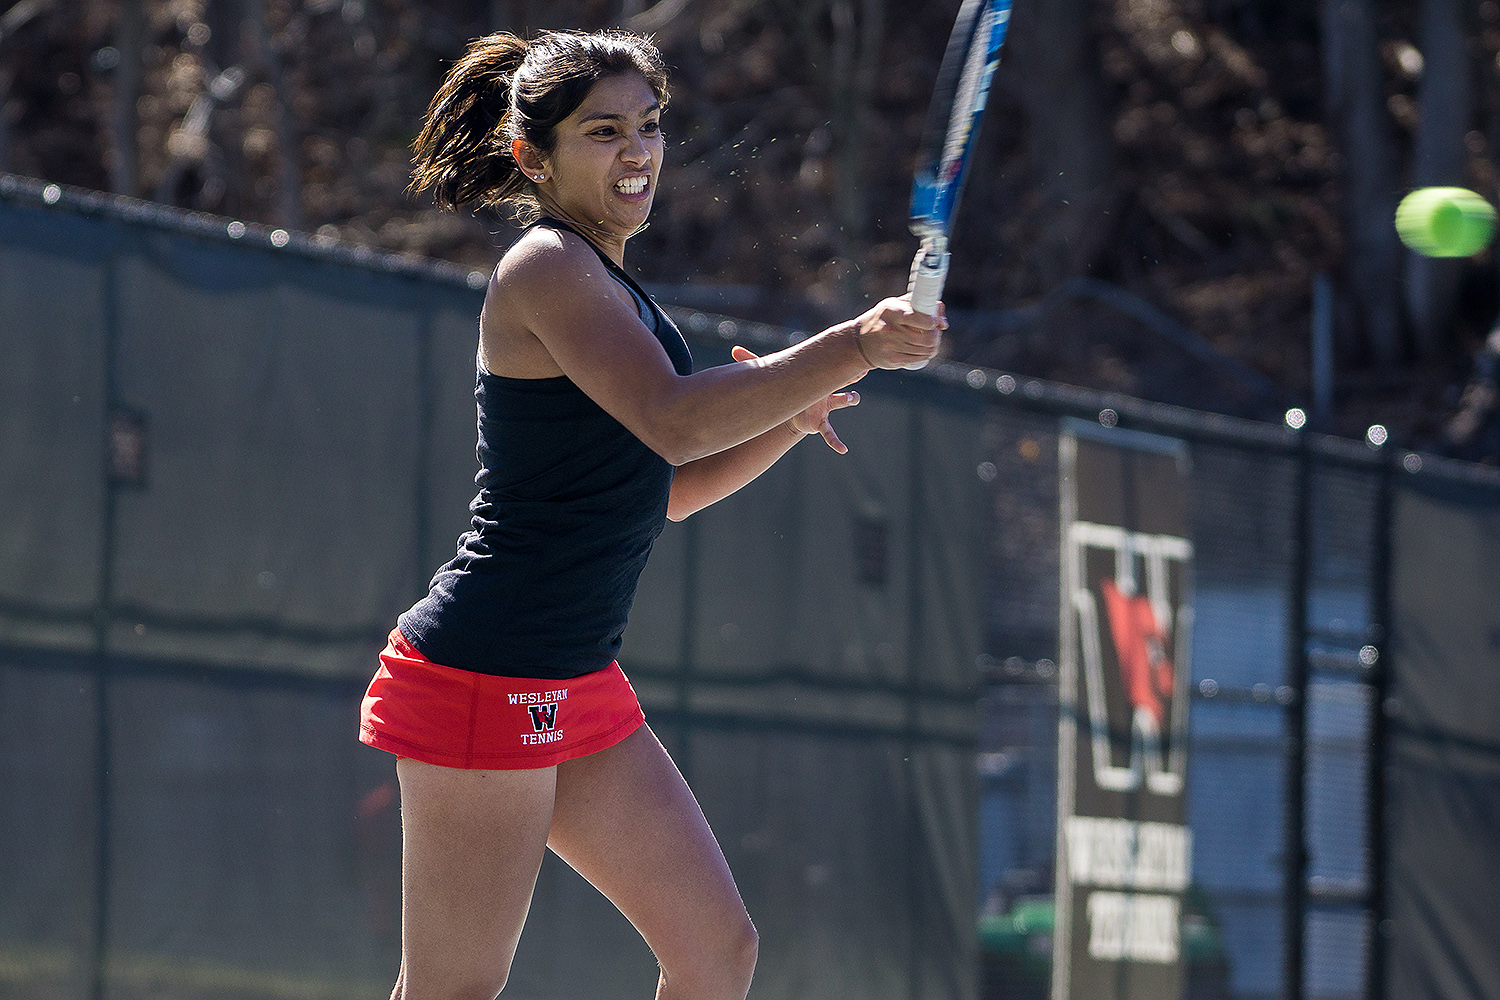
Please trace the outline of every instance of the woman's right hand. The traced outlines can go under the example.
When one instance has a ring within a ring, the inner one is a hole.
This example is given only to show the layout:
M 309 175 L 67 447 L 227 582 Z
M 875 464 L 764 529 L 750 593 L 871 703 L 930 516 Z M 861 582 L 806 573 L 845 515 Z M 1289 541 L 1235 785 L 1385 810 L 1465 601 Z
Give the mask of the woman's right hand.
M 909 295 L 884 299 L 854 321 L 858 346 L 866 361 L 872 368 L 897 369 L 925 363 L 936 355 L 941 339 L 941 333 L 948 327 L 944 308 L 940 302 L 937 316 L 930 316 L 914 311 Z

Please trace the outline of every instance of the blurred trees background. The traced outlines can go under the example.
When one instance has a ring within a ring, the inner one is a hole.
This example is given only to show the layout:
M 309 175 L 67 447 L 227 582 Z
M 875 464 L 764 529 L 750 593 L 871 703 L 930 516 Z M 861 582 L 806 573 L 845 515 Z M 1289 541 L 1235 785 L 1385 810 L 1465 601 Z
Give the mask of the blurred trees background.
M 1020 0 L 959 222 L 947 300 L 955 318 L 948 353 L 979 364 L 1216 410 L 1265 416 L 1315 401 L 1311 332 L 1322 321 L 1335 347 L 1323 426 L 1351 435 L 1382 421 L 1408 443 L 1493 461 L 1500 455 L 1492 358 L 1481 349 L 1500 304 L 1494 255 L 1459 262 L 1416 259 L 1398 244 L 1391 221 L 1398 197 L 1415 186 L 1459 183 L 1496 198 L 1494 154 L 1500 135 L 1500 8 L 1494 0 Z M 629 264 L 676 301 L 810 329 L 848 315 L 871 299 L 903 290 L 915 242 L 906 231 L 906 202 L 916 140 L 957 0 L 487 0 L 19 0 L 0 13 L 0 169 L 487 268 L 513 230 L 491 215 L 441 214 L 405 196 L 410 144 L 441 75 L 470 39 L 490 31 L 623 25 L 655 35 L 675 73 L 666 169 L 651 227 L 632 242 Z M 1319 275 L 1328 275 L 1326 310 L 1314 310 Z

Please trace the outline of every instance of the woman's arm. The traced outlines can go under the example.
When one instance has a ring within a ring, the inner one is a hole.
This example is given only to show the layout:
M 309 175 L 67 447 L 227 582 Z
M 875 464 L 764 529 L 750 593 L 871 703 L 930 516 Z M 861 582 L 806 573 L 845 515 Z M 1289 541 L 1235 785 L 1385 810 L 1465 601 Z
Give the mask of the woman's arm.
M 677 469 L 669 498 L 667 518 L 679 521 L 739 490 L 765 471 L 806 435 L 819 433 L 831 448 L 842 455 L 848 451 L 831 426 L 829 416 L 833 410 L 858 404 L 860 398 L 856 391 L 834 393 L 774 428 L 737 446 L 691 462 Z M 736 361 L 754 360 L 757 356 L 744 348 L 736 346 L 732 353 Z
M 679 521 L 735 492 L 756 478 L 773 464 L 804 436 L 801 432 L 795 431 L 787 421 L 756 437 L 726 450 L 695 460 L 677 468 L 668 501 L 667 519 Z
M 707 369 L 688 376 L 677 375 L 660 343 L 613 290 L 615 282 L 594 253 L 577 237 L 535 230 L 503 258 L 495 280 L 506 310 L 540 341 L 561 372 L 664 459 L 679 466 L 755 439 L 876 367 L 896 368 L 934 355 L 940 338 L 939 320 L 913 312 L 908 301 L 890 298 L 854 320 L 835 326 L 793 347 L 762 358 Z

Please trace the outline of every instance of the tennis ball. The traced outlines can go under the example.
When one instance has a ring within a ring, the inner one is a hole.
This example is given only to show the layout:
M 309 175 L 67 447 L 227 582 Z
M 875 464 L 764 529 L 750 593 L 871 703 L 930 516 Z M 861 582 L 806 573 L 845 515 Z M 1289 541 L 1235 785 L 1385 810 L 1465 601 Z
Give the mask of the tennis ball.
M 1427 187 L 1410 192 L 1399 204 L 1395 218 L 1395 226 L 1403 243 L 1417 253 L 1431 257 L 1465 257 L 1477 253 L 1489 244 L 1494 233 L 1496 210 L 1480 195 L 1470 190 L 1454 187 Z

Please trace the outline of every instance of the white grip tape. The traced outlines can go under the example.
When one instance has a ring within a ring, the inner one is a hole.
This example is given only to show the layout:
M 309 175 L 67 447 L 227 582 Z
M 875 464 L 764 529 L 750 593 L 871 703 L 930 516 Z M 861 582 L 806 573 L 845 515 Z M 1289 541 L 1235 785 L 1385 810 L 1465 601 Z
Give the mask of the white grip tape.
M 928 315 L 935 315 L 944 287 L 950 259 L 949 252 L 933 252 L 923 249 L 917 255 L 912 270 L 909 290 L 913 310 Z
M 914 260 L 909 281 L 909 294 L 913 309 L 922 314 L 935 316 L 944 287 L 951 255 L 945 250 L 938 251 L 924 245 L 918 252 Z M 903 367 L 914 370 L 925 367 L 927 360 Z

